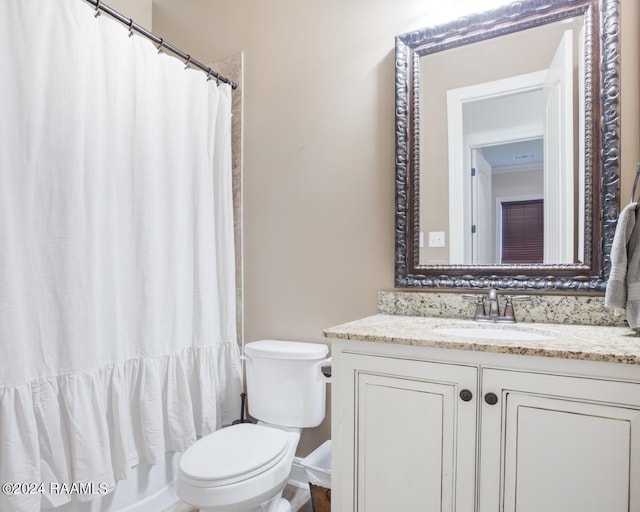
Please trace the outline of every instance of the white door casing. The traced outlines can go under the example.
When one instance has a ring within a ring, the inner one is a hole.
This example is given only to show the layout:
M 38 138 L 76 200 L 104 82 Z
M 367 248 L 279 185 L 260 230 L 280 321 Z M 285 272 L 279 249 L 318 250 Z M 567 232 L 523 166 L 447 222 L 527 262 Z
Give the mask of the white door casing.
M 471 214 L 470 193 L 471 148 L 476 147 L 531 139 L 542 137 L 542 125 L 537 127 L 528 123 L 521 126 L 486 134 L 466 136 L 464 129 L 464 107 L 467 103 L 538 90 L 542 88 L 547 71 L 543 70 L 494 81 L 455 89 L 447 91 L 448 158 L 449 198 L 449 256 L 450 264 L 467 264 L 471 258 L 470 249 L 465 250 L 465 238 L 469 234 Z
M 567 30 L 561 39 L 544 81 L 545 112 L 544 117 L 544 264 L 574 263 L 574 211 L 573 90 L 573 30 Z

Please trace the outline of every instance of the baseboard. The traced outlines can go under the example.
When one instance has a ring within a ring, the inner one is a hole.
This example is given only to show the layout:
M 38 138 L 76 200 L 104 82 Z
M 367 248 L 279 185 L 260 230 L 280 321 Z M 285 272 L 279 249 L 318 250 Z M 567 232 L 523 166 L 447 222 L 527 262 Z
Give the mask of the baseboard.
M 294 457 L 290 478 L 288 483 L 297 487 L 308 488 L 308 481 L 305 470 L 302 464 L 302 457 Z

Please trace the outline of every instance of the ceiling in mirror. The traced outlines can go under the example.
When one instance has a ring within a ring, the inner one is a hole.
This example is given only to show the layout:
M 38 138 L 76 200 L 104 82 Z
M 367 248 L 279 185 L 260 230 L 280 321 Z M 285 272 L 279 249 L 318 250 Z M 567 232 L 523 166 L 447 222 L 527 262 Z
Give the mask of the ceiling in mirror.
M 429 27 L 396 37 L 396 285 L 400 287 L 483 287 L 603 291 L 609 266 L 608 256 L 618 211 L 618 2 L 614 0 L 530 0 L 514 2 L 497 9 L 477 13 L 441 26 Z

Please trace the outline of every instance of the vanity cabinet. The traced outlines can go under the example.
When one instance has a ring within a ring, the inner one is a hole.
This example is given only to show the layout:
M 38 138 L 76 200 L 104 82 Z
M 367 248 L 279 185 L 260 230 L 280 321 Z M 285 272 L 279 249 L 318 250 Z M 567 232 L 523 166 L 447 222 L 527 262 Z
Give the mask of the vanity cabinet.
M 633 366 L 522 356 L 376 343 L 333 340 L 333 445 L 332 503 L 334 512 L 387 512 L 391 510 L 434 512 L 570 512 L 640 512 L 640 379 L 635 379 L 637 368 L 626 368 L 621 379 L 613 367 Z
M 491 393 L 493 406 L 483 400 L 480 418 L 479 511 L 530 512 L 548 511 L 613 512 L 640 511 L 640 383 L 490 368 L 481 370 L 483 394 Z
M 332 510 L 367 512 L 453 510 L 456 503 L 459 510 L 473 510 L 475 469 L 476 419 L 477 367 L 406 360 L 366 355 L 344 354 L 340 357 L 339 372 L 343 377 L 332 395 L 340 394 L 342 433 L 337 440 L 333 435 L 333 449 L 339 454 L 337 462 L 343 466 L 337 479 L 332 476 L 332 482 L 341 481 L 339 494 L 332 492 Z M 458 397 L 462 389 L 465 400 Z

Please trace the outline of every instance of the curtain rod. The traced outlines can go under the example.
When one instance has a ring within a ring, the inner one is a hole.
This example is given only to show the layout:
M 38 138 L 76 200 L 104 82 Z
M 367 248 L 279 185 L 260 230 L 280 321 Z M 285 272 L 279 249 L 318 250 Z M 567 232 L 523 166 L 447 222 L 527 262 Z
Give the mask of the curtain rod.
M 96 12 L 95 17 L 99 16 L 101 10 L 129 28 L 131 34 L 135 31 L 153 41 L 157 46 L 158 51 L 164 48 L 181 58 L 185 62 L 186 66 L 193 66 L 198 68 L 207 74 L 207 79 L 212 77 L 219 81 L 229 84 L 232 89 L 237 89 L 237 84 L 231 80 L 221 75 L 209 67 L 194 59 L 190 56 L 147 30 L 133 21 L 107 5 L 103 4 L 100 0 L 84 0 L 94 6 Z

